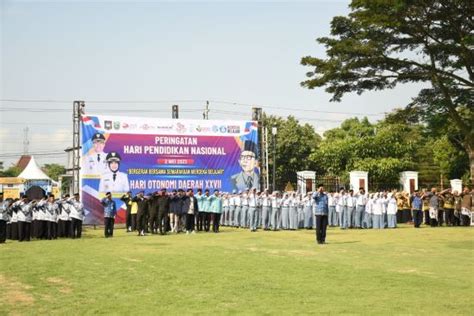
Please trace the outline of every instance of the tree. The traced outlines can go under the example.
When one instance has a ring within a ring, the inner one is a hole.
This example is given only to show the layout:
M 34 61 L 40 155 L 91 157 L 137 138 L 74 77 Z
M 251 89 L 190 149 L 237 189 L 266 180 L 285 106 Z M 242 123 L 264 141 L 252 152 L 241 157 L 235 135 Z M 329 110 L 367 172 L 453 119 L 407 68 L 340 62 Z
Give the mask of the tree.
M 43 167 L 43 171 L 52 179 L 56 181 L 58 180 L 59 176 L 65 174 L 66 170 L 65 167 L 59 164 L 53 164 L 55 163 L 51 164 L 45 164 Z
M 296 172 L 307 169 L 312 169 L 311 161 L 307 159 L 312 150 L 318 147 L 321 137 L 317 134 L 312 126 L 308 124 L 301 125 L 294 117 L 290 116 L 286 119 L 280 117 L 263 115 L 263 125 L 267 127 L 270 131 L 273 126 L 277 127 L 276 144 L 276 157 L 274 158 L 272 152 L 273 143 L 270 137 L 269 152 L 269 170 L 272 170 L 274 161 L 276 162 L 276 188 L 283 189 L 288 182 L 296 185 Z
M 20 174 L 22 170 L 18 167 L 14 165 L 3 171 L 0 171 L 0 177 L 16 177 Z
M 335 16 L 331 23 L 331 37 L 321 37 L 317 41 L 326 46 L 327 60 L 309 56 L 302 58 L 301 63 L 314 69 L 306 74 L 309 79 L 300 83 L 307 88 L 326 87 L 326 91 L 332 94 L 332 101 L 340 101 L 345 93 L 355 92 L 359 94 L 371 90 L 391 89 L 399 84 L 428 82 L 432 86 L 422 90 L 409 106 L 417 106 L 425 113 L 432 116 L 447 115 L 462 137 L 462 146 L 469 156 L 470 164 L 471 180 L 474 184 L 474 53 L 472 48 L 474 44 L 474 1 L 447 1 L 421 0 L 416 1 L 402 0 L 353 0 L 350 5 L 351 13 L 347 16 Z

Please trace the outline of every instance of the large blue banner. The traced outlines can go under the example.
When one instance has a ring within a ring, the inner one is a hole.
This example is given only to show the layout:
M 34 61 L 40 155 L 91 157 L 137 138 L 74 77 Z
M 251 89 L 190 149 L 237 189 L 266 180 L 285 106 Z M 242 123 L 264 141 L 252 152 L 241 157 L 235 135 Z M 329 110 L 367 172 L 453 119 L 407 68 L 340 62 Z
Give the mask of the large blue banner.
M 260 177 L 257 125 L 255 121 L 223 121 L 201 120 L 161 119 L 96 115 L 82 116 L 81 135 L 82 150 L 81 175 L 81 193 L 87 215 L 85 221 L 89 224 L 102 223 L 103 209 L 99 201 L 110 191 L 120 209 L 117 218 L 120 223 L 125 217 L 124 211 L 125 207 L 119 198 L 130 190 L 133 195 L 141 191 L 152 193 L 163 188 L 168 190 L 179 189 L 196 188 L 234 192 L 255 189 L 260 190 Z

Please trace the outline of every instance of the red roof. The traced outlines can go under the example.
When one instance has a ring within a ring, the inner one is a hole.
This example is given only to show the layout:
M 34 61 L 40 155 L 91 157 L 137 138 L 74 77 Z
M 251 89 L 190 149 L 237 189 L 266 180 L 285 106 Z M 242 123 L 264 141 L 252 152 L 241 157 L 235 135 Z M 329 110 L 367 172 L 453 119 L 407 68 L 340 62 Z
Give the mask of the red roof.
M 22 155 L 16 164 L 16 166 L 20 168 L 22 172 L 24 170 L 30 161 L 31 160 L 31 156 L 27 155 Z

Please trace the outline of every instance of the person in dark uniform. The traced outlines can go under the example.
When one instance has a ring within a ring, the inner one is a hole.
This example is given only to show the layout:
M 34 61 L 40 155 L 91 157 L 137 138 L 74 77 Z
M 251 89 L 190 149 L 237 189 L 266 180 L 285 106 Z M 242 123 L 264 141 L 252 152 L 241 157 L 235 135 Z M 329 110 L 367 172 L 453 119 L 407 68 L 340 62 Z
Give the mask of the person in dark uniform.
M 148 201 L 148 224 L 149 230 L 151 234 L 157 234 L 158 226 L 158 202 L 159 192 L 157 191 L 152 195 Z
M 145 236 L 146 217 L 148 210 L 148 203 L 147 199 L 145 199 L 144 195 L 144 191 L 140 191 L 132 200 L 132 201 L 137 203 L 138 210 L 137 211 L 137 225 L 138 235 L 141 236 Z
M 132 216 L 131 212 L 132 204 L 132 195 L 131 191 L 129 191 L 121 197 L 121 201 L 122 201 L 125 203 L 126 207 L 126 226 L 127 232 L 131 232 L 132 230 Z
M 170 203 L 170 199 L 166 191 L 167 190 L 163 188 L 160 194 L 157 198 L 157 203 L 158 219 L 157 217 L 158 227 L 159 233 L 162 235 L 166 234 L 168 225 L 169 225 L 169 219 Z

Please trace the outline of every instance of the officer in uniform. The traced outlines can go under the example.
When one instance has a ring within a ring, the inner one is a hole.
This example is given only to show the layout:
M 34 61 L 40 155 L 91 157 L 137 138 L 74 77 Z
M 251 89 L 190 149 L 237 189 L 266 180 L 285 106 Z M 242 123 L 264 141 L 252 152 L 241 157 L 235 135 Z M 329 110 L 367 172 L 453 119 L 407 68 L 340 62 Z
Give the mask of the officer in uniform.
M 260 192 L 259 175 L 255 171 L 257 163 L 257 147 L 255 143 L 251 141 L 245 141 L 243 150 L 240 156 L 239 163 L 242 169 L 240 173 L 235 174 L 231 176 L 231 182 L 234 190 L 238 191 L 242 191 L 255 189 Z
M 104 234 L 106 238 L 113 237 L 114 224 L 115 220 L 115 216 L 117 212 L 116 204 L 114 200 L 113 201 L 111 192 L 107 192 L 106 197 L 101 200 L 101 204 L 103 205 L 104 209 Z
M 0 193 L 0 244 L 5 243 L 6 239 L 7 232 L 6 231 L 7 223 L 9 219 L 8 210 L 11 201 L 8 200 L 8 198 L 5 202 L 3 199 L 3 193 Z
M 70 237 L 74 239 L 77 238 L 81 238 L 82 232 L 82 224 L 84 217 L 84 209 L 83 205 L 80 201 L 79 194 L 75 193 L 73 197 L 68 201 L 71 205 L 70 210 L 71 228 L 70 233 Z
M 105 144 L 105 139 L 104 135 L 100 133 L 93 134 L 92 140 L 94 150 L 87 156 L 85 158 L 85 163 L 84 174 L 95 174 L 100 175 L 108 171 L 106 158 L 107 154 L 103 151 Z
M 119 171 L 120 163 L 121 159 L 120 155 L 116 152 L 111 152 L 107 154 L 106 159 L 108 168 L 108 172 L 102 175 L 99 186 L 99 192 L 129 192 L 129 183 L 127 174 Z

